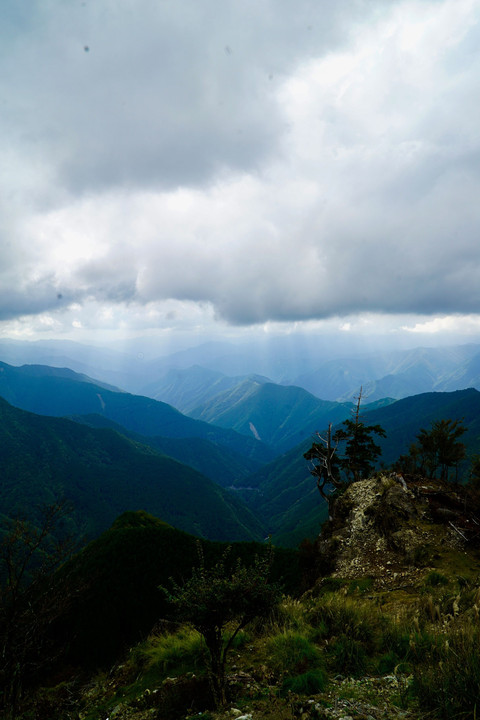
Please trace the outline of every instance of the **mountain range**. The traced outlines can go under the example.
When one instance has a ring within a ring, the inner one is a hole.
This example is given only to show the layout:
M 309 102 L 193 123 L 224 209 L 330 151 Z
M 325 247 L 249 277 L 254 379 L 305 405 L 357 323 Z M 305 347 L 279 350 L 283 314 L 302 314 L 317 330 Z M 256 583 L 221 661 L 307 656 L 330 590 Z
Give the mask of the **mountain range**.
M 211 342 L 163 355 L 145 338 L 136 339 L 118 349 L 89 346 L 70 341 L 38 341 L 0 340 L 0 358 L 11 365 L 40 364 L 55 367 L 66 367 L 132 393 L 146 395 L 173 405 L 183 412 L 187 412 L 218 392 L 225 390 L 241 378 L 256 375 L 274 383 L 301 387 L 322 400 L 351 401 L 362 384 L 370 402 L 391 396 L 396 399 L 424 392 L 437 391 L 448 392 L 469 387 L 480 389 L 480 344 L 471 344 L 443 347 L 420 347 L 385 351 L 380 340 L 366 353 L 365 346 L 322 336 L 307 338 L 294 334 L 286 337 L 266 338 L 255 343 Z M 206 372 L 212 373 L 206 383 Z
M 150 386 L 150 393 L 178 402 L 183 412 L 165 401 L 131 393 L 112 385 L 109 376 L 99 380 L 70 369 L 36 365 L 13 366 L 4 362 L 0 364 L 0 397 L 4 398 L 1 415 L 3 487 L 0 502 L 0 512 L 11 517 L 37 502 L 46 502 L 59 495 L 67 497 L 75 507 L 75 530 L 95 537 L 122 511 L 144 509 L 181 529 L 214 539 L 260 539 L 270 533 L 277 544 L 294 546 L 305 537 L 315 536 L 327 514 L 303 456 L 317 433 L 331 423 L 338 426 L 355 408 L 351 398 L 338 401 L 321 399 L 301 387 L 274 383 L 262 375 L 225 375 L 218 370 L 201 367 L 170 368 Z M 388 436 L 378 442 L 382 448 L 381 462 L 387 467 L 406 451 L 420 429 L 441 418 L 463 419 L 468 431 L 463 438 L 471 456 L 480 446 L 480 393 L 473 389 L 422 393 L 397 400 L 387 396 L 362 405 L 362 415 L 369 424 L 382 424 Z M 352 384 L 360 380 L 358 373 L 369 364 L 371 373 L 390 367 L 391 385 L 422 376 L 450 388 L 465 378 L 475 379 L 479 364 L 478 345 L 447 349 L 423 349 L 395 355 L 375 358 L 348 361 Z M 332 395 L 340 391 L 348 372 L 340 360 L 323 364 Z M 208 345 L 203 360 L 211 358 L 214 349 Z M 186 361 L 190 355 L 186 350 L 181 357 Z M 467 463 L 459 471 L 467 472 Z

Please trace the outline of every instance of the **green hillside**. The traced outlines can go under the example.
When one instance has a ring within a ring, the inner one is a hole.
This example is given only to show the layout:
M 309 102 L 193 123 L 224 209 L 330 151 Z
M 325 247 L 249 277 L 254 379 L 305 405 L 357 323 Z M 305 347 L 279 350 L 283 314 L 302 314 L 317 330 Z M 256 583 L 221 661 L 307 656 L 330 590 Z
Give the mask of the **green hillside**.
M 158 451 L 194 468 L 223 487 L 231 487 L 235 482 L 247 477 L 258 468 L 258 462 L 239 453 L 202 438 L 180 438 L 148 437 L 127 430 L 122 426 L 102 416 L 95 414 L 80 416 L 72 416 L 70 419 L 87 425 L 91 427 L 103 428 L 108 427 L 116 430 L 127 437 L 135 441 L 149 446 Z
M 306 437 L 310 437 L 318 430 L 322 430 L 331 422 L 335 424 L 349 417 L 353 405 L 349 403 L 340 403 L 318 399 L 300 387 L 278 385 L 273 383 L 260 382 L 253 379 L 247 379 L 234 387 L 216 396 L 191 412 L 191 416 L 226 428 L 230 428 L 245 435 L 258 438 L 278 451 L 283 452 L 296 445 Z
M 386 431 L 388 436 L 384 439 L 380 438 L 378 443 L 382 448 L 382 454 L 381 461 L 387 466 L 396 460 L 400 454 L 406 453 L 421 428 L 428 428 L 433 421 L 441 419 L 462 420 L 468 431 L 460 438 L 467 447 L 467 455 L 480 452 L 480 392 L 472 388 L 445 393 L 436 392 L 420 394 L 400 400 L 390 406 L 369 412 L 364 416 L 369 424 L 380 424 Z
M 270 534 L 276 544 L 294 548 L 305 538 L 314 538 L 318 535 L 321 525 L 327 517 L 327 507 L 317 490 L 314 479 L 311 475 L 303 455 L 311 445 L 312 439 L 305 441 L 265 466 L 248 478 L 242 486 L 240 482 L 236 485 L 238 493 L 252 509 Z
M 59 641 L 65 633 L 70 638 L 68 659 L 73 662 L 97 666 L 113 659 L 130 643 L 135 642 L 151 630 L 159 618 L 165 617 L 167 606 L 166 598 L 158 589 L 158 585 L 168 585 L 170 577 L 180 581 L 191 574 L 191 570 L 199 561 L 195 537 L 179 530 L 144 512 L 128 512 L 119 517 L 98 539 L 92 542 L 62 568 L 59 577 L 70 590 L 75 589 L 75 600 L 55 630 Z M 298 558 L 294 551 L 277 549 L 271 577 L 281 580 L 287 592 L 293 594 L 298 593 L 300 578 Z M 266 546 L 256 543 L 233 543 L 230 561 L 241 558 L 243 562 L 251 561 L 255 554 L 264 552 Z M 207 566 L 217 561 L 226 548 L 225 544 L 202 540 L 202 548 Z
M 315 481 L 309 472 L 307 463 L 303 456 L 313 442 L 311 437 L 265 466 L 244 481 L 238 481 L 238 491 L 262 521 L 278 544 L 295 545 L 303 536 L 311 537 L 317 534 L 320 523 L 326 516 L 326 509 L 315 486 Z M 377 465 L 388 467 L 402 454 L 406 453 L 422 427 L 428 428 L 433 421 L 441 419 L 463 419 L 467 432 L 460 439 L 467 445 L 467 456 L 480 452 L 480 392 L 472 389 L 448 393 L 427 393 L 403 399 L 384 407 L 369 411 L 364 407 L 362 417 L 367 424 L 380 424 L 387 432 L 386 438 L 377 439 L 383 451 Z M 468 472 L 468 458 L 459 471 Z
M 93 429 L 66 419 L 40 416 L 14 408 L 4 400 L 0 400 L 0 475 L 2 479 L 0 490 L 0 513 L 11 517 L 30 513 L 41 504 L 64 498 L 71 503 L 74 513 L 72 522 L 74 531 L 94 537 L 107 528 L 119 514 L 127 510 L 146 510 L 183 530 L 216 540 L 244 540 L 262 538 L 262 528 L 240 500 L 193 469 L 140 444 L 133 442 L 110 429 Z
M 211 399 L 215 396 L 236 386 L 247 378 L 231 377 L 219 372 L 202 367 L 197 365 L 187 368 L 172 368 L 153 383 L 149 384 L 142 388 L 142 393 L 153 398 L 170 404 L 185 414 L 190 414 L 195 408 Z M 252 376 L 260 382 L 269 382 L 268 377 Z
M 16 407 L 42 415 L 59 416 L 82 415 L 96 413 L 116 422 L 128 429 L 146 436 L 159 436 L 175 438 L 190 437 L 200 437 L 243 454 L 261 464 L 270 461 L 274 455 L 272 450 L 253 438 L 246 438 L 238 433 L 209 425 L 187 417 L 169 405 L 146 397 L 112 391 L 74 373 L 44 366 L 30 366 L 14 367 L 0 362 L 0 396 Z

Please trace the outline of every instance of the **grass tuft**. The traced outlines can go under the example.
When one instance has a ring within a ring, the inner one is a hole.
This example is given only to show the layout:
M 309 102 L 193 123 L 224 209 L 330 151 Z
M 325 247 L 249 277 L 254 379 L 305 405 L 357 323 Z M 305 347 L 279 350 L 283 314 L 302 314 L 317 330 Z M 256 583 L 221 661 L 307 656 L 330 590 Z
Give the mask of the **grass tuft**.
M 308 671 L 321 665 L 321 657 L 319 651 L 311 641 L 303 635 L 297 632 L 291 631 L 287 631 L 278 634 L 269 639 L 266 647 L 268 655 L 268 663 L 273 670 L 280 674 L 285 673 L 292 675 L 299 675 Z
M 302 695 L 310 695 L 322 692 L 324 691 L 328 683 L 328 677 L 323 668 L 317 668 L 295 676 L 285 678 L 282 685 L 282 693 L 290 692 Z

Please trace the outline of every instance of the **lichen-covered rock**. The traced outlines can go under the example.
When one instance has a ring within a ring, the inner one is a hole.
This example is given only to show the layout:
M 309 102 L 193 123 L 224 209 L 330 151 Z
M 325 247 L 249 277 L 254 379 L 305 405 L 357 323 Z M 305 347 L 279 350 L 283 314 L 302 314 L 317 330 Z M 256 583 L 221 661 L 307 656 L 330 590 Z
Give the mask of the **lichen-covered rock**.
M 451 512 L 443 513 L 444 523 L 439 523 L 438 518 L 442 513 L 432 513 L 430 497 L 437 497 L 447 490 L 441 488 L 437 481 L 432 481 L 432 489 L 427 491 L 415 482 L 406 480 L 396 473 L 378 475 L 352 483 L 341 496 L 335 500 L 332 519 L 323 529 L 317 545 L 317 549 L 329 574 L 344 578 L 372 577 L 377 585 L 385 588 L 401 582 L 407 566 L 420 564 L 413 560 L 430 544 L 458 545 L 459 538 L 451 524 Z M 410 567 L 409 578 L 421 569 Z

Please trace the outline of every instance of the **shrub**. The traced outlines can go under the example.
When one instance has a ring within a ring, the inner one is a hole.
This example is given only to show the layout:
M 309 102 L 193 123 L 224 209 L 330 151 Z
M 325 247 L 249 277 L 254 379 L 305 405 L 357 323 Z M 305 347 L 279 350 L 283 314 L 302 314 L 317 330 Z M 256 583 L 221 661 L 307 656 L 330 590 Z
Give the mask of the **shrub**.
M 348 594 L 351 595 L 355 593 L 363 594 L 371 590 L 373 585 L 373 577 L 365 577 L 350 581 L 348 588 Z
M 285 678 L 282 685 L 282 692 L 284 693 L 290 691 L 297 694 L 309 695 L 322 692 L 325 690 L 328 682 L 328 678 L 326 673 L 323 668 L 317 668 L 295 676 Z
M 401 659 L 395 652 L 391 650 L 379 658 L 377 665 L 377 669 L 378 673 L 383 675 L 388 673 L 397 672 L 406 673 L 411 671 L 411 667 L 409 663 Z
M 268 664 L 278 673 L 286 672 L 290 675 L 298 675 L 304 673 L 308 670 L 320 666 L 321 660 L 319 652 L 312 642 L 302 635 L 293 631 L 287 631 L 276 635 L 267 642 Z
M 179 674 L 189 671 L 196 671 L 202 666 L 205 649 L 204 641 L 198 632 L 189 627 L 184 627 L 174 634 L 154 635 L 133 649 L 130 656 L 131 662 L 140 670 L 146 672 L 154 670 L 163 675 L 174 673 Z
M 323 595 L 329 593 L 335 592 L 339 590 L 346 585 L 346 581 L 340 578 L 336 577 L 325 577 L 321 582 L 319 586 L 315 589 L 318 595 Z
M 220 561 L 211 568 L 206 568 L 202 547 L 198 542 L 200 566 L 193 570 L 191 578 L 181 586 L 172 579 L 172 591 L 162 588 L 170 603 L 177 619 L 190 623 L 204 638 L 206 649 L 206 669 L 208 674 L 215 706 L 223 706 L 226 702 L 226 670 L 227 656 L 236 635 L 255 619 L 268 617 L 279 601 L 280 591 L 278 584 L 269 582 L 269 575 L 274 556 L 272 547 L 261 557 L 257 556 L 250 566 L 243 565 L 239 558 L 233 566 L 228 560 L 232 547 L 227 547 Z
M 289 597 L 285 597 L 277 607 L 273 615 L 273 626 L 278 628 L 283 631 L 291 630 L 306 634 L 309 628 L 305 604 Z
M 442 574 L 438 572 L 433 570 L 427 576 L 425 580 L 425 584 L 432 587 L 444 585 L 447 585 L 449 581 L 447 577 Z
M 400 624 L 391 622 L 384 630 L 382 636 L 380 650 L 387 654 L 392 653 L 400 659 L 405 659 L 409 656 L 411 649 L 411 639 L 410 634 L 404 626 Z
M 433 665 L 431 659 L 429 664 L 420 665 L 415 668 L 412 690 L 417 697 L 422 708 L 435 713 L 443 719 L 457 717 L 461 718 L 474 717 L 480 708 L 480 631 L 476 629 L 472 631 L 468 629 L 461 629 L 450 633 L 446 636 L 438 637 L 437 647 L 441 660 Z
M 362 604 L 350 598 L 339 598 L 334 595 L 320 600 L 310 609 L 309 618 L 313 626 L 324 626 L 326 630 L 326 637 L 330 638 L 344 635 L 363 644 L 367 653 L 372 654 L 378 649 L 383 631 L 387 624 L 386 618 L 377 610 L 370 605 Z
M 328 650 L 329 659 L 333 670 L 338 673 L 347 674 L 357 677 L 363 674 L 367 671 L 368 663 L 368 657 L 363 643 L 350 636 L 342 634 L 331 645 Z

